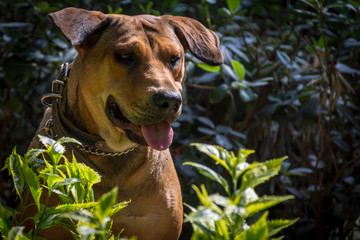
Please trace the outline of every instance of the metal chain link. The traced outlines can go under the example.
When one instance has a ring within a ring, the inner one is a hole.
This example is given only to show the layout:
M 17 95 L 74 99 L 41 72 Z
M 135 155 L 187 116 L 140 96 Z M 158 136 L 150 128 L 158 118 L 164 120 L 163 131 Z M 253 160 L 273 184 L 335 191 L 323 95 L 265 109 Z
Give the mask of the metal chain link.
M 84 150 L 86 152 L 96 155 L 100 156 L 113 157 L 120 156 L 128 153 L 134 150 L 138 145 L 133 146 L 133 147 L 128 149 L 121 152 L 108 152 L 95 148 L 85 145 L 78 145 L 80 149 Z

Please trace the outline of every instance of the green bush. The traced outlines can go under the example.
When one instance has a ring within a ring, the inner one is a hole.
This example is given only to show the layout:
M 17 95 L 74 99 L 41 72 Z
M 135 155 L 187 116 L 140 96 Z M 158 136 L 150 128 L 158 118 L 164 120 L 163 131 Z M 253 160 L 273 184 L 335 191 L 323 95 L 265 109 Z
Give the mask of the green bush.
M 39 136 L 40 141 L 47 149 L 32 149 L 23 157 L 17 154 L 15 149 L 7 159 L 6 164 L 3 170 L 7 169 L 13 180 L 15 189 L 20 200 L 20 207 L 18 211 L 5 206 L 0 205 L 0 233 L 4 240 L 19 239 L 41 239 L 37 236 L 42 230 L 58 224 L 62 226 L 73 235 L 74 239 L 119 239 L 119 236 L 113 236 L 111 232 L 112 221 L 110 217 L 123 208 L 127 206 L 128 202 L 116 203 L 117 195 L 117 189 L 116 187 L 109 192 L 104 194 L 97 202 L 94 199 L 93 185 L 100 182 L 100 176 L 93 170 L 87 166 L 81 163 L 77 163 L 76 159 L 73 155 L 71 163 L 64 155 L 65 151 L 64 143 L 76 143 L 76 140 L 68 138 L 62 138 L 56 141 L 43 136 Z M 37 213 L 33 216 L 24 219 L 24 213 L 27 208 L 35 204 L 37 208 Z M 33 230 L 28 233 L 23 233 L 23 224 L 27 221 L 33 221 L 35 226 Z M 56 206 L 49 206 L 49 198 L 54 194 L 60 199 L 60 203 Z M 40 199 L 42 194 L 46 195 L 45 202 L 41 202 Z M 31 197 L 34 201 L 28 201 Z M 75 233 L 70 229 L 76 229 Z
M 250 225 L 248 220 L 260 212 L 282 202 L 294 198 L 291 196 L 265 196 L 259 197 L 254 188 L 277 174 L 281 168 L 281 164 L 286 157 L 263 162 L 254 162 L 250 164 L 246 161 L 248 156 L 255 151 L 240 149 L 237 156 L 232 152 L 230 152 L 219 146 L 208 145 L 204 144 L 192 144 L 200 151 L 208 155 L 218 164 L 224 168 L 230 177 L 229 181 L 207 166 L 198 163 L 190 162 L 183 163 L 186 165 L 190 165 L 194 167 L 203 175 L 213 181 L 217 182 L 223 189 L 226 194 L 224 196 L 217 193 L 209 195 L 204 185 L 201 185 L 201 189 L 194 185 L 193 187 L 200 201 L 201 205 L 196 208 L 186 205 L 191 209 L 191 213 L 186 215 L 186 221 L 191 222 L 194 229 L 192 240 L 218 239 L 231 240 L 253 240 L 268 239 L 276 234 L 281 230 L 295 223 L 298 219 L 290 220 L 277 219 L 269 221 L 267 220 L 268 212 L 264 213 Z

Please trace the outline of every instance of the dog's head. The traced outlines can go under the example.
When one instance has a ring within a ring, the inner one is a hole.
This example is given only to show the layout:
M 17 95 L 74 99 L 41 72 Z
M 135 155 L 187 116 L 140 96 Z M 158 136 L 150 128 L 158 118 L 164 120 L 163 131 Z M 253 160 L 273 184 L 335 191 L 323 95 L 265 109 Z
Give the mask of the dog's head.
M 79 54 L 74 62 L 71 70 L 67 96 L 68 110 L 74 121 L 87 131 L 101 136 L 105 141 L 108 147 L 115 151 L 119 151 L 129 147 L 135 143 L 146 144 L 155 149 L 162 150 L 167 149 L 172 141 L 172 129 L 170 125 L 176 120 L 181 112 L 182 104 L 181 91 L 185 76 L 184 55 L 189 50 L 194 56 L 210 65 L 219 65 L 223 63 L 223 57 L 219 48 L 219 40 L 216 34 L 198 22 L 187 17 L 165 16 L 157 17 L 148 15 L 130 16 L 115 14 L 106 14 L 74 8 L 67 8 L 49 15 L 51 20 L 59 27 L 63 34 L 77 50 Z

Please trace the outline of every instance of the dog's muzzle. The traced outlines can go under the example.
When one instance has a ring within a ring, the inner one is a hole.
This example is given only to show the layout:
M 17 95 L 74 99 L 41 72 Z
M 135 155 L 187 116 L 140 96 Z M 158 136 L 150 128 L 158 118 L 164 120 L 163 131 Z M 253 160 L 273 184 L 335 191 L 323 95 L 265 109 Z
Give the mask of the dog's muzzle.
M 173 131 L 170 124 L 176 120 L 181 111 L 182 99 L 180 94 L 173 92 L 160 92 L 154 94 L 146 106 L 139 106 L 134 103 L 133 110 L 136 114 L 128 118 L 124 114 L 114 96 L 110 95 L 107 100 L 105 112 L 108 118 L 113 125 L 123 130 L 131 141 L 144 145 L 148 145 L 152 148 L 158 150 L 165 150 L 171 145 L 173 137 Z M 129 118 L 134 120 L 130 122 Z

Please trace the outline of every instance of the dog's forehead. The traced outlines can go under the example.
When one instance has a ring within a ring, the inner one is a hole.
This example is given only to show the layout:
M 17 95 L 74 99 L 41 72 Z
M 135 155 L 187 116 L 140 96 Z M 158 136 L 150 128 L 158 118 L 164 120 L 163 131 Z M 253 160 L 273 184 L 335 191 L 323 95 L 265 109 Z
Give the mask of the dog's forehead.
M 112 36 L 116 38 L 116 42 L 119 44 L 125 44 L 129 42 L 138 41 L 141 39 L 145 40 L 152 46 L 154 42 L 157 42 L 163 46 L 168 45 L 181 45 L 175 33 L 171 27 L 166 20 L 159 17 L 154 16 L 150 15 L 140 15 L 132 16 L 117 14 L 111 14 L 112 21 L 113 29 L 110 31 Z M 119 34 L 114 34 L 114 29 Z
M 160 17 L 149 15 L 140 15 L 132 16 L 117 14 L 108 14 L 112 17 L 112 22 L 118 30 L 120 30 L 122 34 L 129 33 L 138 33 L 142 32 L 148 34 L 155 34 L 164 36 L 168 35 L 173 36 L 174 34 L 166 20 L 165 20 Z

